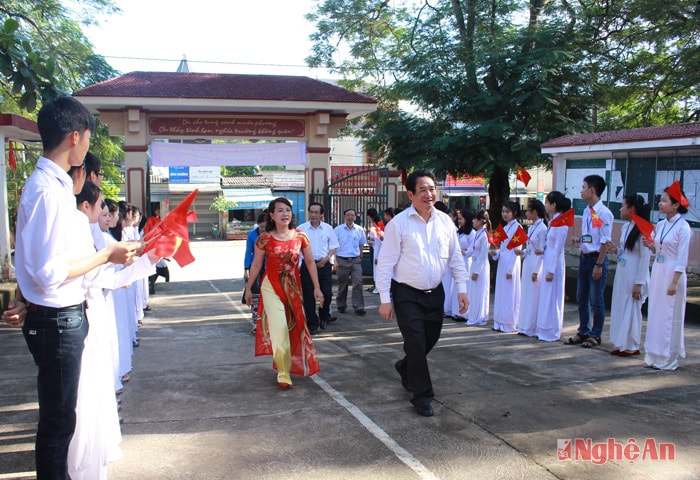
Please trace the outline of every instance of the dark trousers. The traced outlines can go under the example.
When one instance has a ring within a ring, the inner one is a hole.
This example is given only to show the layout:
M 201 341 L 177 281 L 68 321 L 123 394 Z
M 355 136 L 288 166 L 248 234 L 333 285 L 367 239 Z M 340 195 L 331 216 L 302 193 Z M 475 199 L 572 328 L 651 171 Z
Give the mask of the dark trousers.
M 415 398 L 432 398 L 434 394 L 427 361 L 427 356 L 439 339 L 443 323 L 445 293 L 441 283 L 430 293 L 424 293 L 392 281 L 391 292 L 394 310 L 398 325 L 404 340 L 404 347 L 405 357 L 398 362 L 397 368 L 405 372 L 409 386 Z
M 75 430 L 76 417 L 75 413 L 83 347 L 88 330 L 88 323 L 83 309 L 72 311 L 63 311 L 51 314 L 46 312 L 29 311 L 23 327 L 23 333 L 30 351 L 38 368 L 37 387 L 38 392 L 39 416 L 35 453 L 37 479 L 65 480 L 69 478 L 67 468 L 67 457 L 69 445 Z
M 582 256 L 580 259 L 577 283 L 577 299 L 580 323 L 578 330 L 578 334 L 583 337 L 591 336 L 600 339 L 602 334 L 605 317 L 604 293 L 606 284 L 608 266 L 608 262 L 607 258 L 604 260 L 602 268 L 602 277 L 598 280 L 593 280 L 592 276 L 595 265 L 597 261 L 597 257 L 586 257 Z M 592 310 L 593 323 L 591 328 L 590 323 L 591 312 Z
M 303 298 L 303 304 L 308 327 L 310 331 L 317 330 L 322 324 L 324 327 L 328 324 L 330 317 L 330 308 L 332 297 L 332 268 L 329 261 L 325 266 L 317 270 L 319 285 L 324 296 L 324 302 L 318 309 L 318 315 L 316 311 L 316 302 L 314 296 L 314 290 L 312 281 L 306 266 L 303 262 L 300 270 Z

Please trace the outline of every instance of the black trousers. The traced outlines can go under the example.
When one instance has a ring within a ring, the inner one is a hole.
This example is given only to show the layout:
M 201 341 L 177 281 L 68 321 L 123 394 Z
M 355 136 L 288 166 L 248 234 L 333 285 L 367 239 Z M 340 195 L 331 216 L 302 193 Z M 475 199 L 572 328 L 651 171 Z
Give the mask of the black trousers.
M 303 304 L 308 327 L 310 331 L 318 330 L 322 321 L 325 326 L 329 322 L 330 312 L 329 314 L 332 297 L 332 268 L 329 261 L 324 267 L 317 269 L 319 285 L 324 296 L 324 302 L 318 309 L 318 315 L 316 309 L 316 302 L 314 296 L 314 291 L 313 284 L 306 266 L 303 262 L 300 271 L 303 299 Z
M 427 359 L 427 355 L 439 340 L 443 323 L 445 293 L 441 283 L 429 293 L 422 292 L 405 285 L 392 281 L 391 290 L 394 311 L 404 342 L 405 357 L 399 361 L 397 367 L 406 373 L 409 386 L 415 398 L 432 398 L 434 394 Z

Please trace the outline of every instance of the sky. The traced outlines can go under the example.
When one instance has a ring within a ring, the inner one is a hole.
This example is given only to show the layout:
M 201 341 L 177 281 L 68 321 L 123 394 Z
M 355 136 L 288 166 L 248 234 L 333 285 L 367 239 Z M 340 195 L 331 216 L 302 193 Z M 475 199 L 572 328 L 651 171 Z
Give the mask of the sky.
M 176 71 L 184 55 L 187 59 L 190 71 L 198 73 L 227 73 L 307 76 L 320 79 L 332 78 L 326 70 L 306 68 L 304 59 L 311 54 L 312 44 L 308 37 L 316 28 L 303 17 L 312 10 L 316 0 L 200 0 L 193 2 L 174 2 L 170 0 L 113 0 L 123 13 L 102 18 L 98 26 L 84 27 L 84 32 L 98 54 L 102 55 L 112 67 L 123 73 L 135 71 Z

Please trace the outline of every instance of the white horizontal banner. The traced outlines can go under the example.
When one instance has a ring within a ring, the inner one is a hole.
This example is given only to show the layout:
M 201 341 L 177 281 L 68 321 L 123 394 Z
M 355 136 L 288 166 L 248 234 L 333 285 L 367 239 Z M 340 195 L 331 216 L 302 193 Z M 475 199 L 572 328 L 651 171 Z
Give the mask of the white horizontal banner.
M 151 145 L 151 161 L 153 166 L 184 166 L 205 165 L 228 166 L 260 166 L 305 165 L 306 155 L 306 142 L 263 144 L 193 144 L 154 142 Z

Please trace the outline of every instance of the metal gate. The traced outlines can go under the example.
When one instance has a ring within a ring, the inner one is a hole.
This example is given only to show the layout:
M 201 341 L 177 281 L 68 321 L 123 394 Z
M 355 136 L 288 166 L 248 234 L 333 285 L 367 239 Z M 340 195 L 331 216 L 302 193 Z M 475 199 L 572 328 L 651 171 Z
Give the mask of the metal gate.
M 324 205 L 325 221 L 335 227 L 344 222 L 343 212 L 350 208 L 354 209 L 357 215 L 356 223 L 364 227 L 368 227 L 368 220 L 366 216 L 367 209 L 374 207 L 380 213 L 388 206 L 388 187 L 389 177 L 387 168 L 356 168 L 347 172 L 326 187 L 323 192 L 310 193 L 310 202 L 318 202 Z

